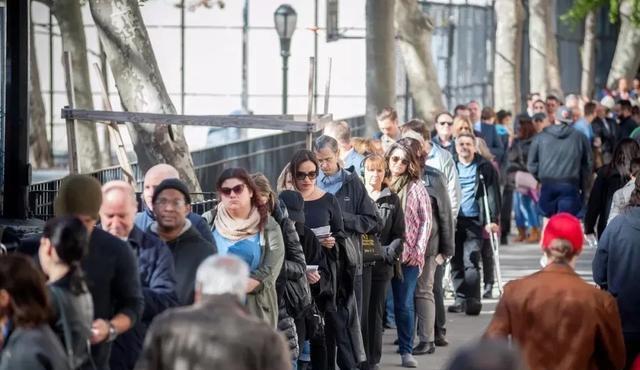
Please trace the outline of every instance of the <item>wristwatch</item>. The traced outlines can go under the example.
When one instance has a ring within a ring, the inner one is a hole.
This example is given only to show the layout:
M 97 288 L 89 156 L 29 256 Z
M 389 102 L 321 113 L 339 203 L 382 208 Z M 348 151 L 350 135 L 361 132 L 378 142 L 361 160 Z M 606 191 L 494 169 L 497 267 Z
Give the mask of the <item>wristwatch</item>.
M 113 342 L 116 338 L 118 334 L 114 325 L 110 322 L 108 322 L 109 327 L 107 340 L 105 341 L 109 342 Z

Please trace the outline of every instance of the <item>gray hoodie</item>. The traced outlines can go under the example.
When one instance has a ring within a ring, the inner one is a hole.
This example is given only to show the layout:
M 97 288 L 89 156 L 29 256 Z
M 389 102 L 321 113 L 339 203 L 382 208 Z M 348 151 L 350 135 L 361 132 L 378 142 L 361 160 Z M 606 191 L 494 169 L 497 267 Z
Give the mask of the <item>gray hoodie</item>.
M 529 172 L 542 182 L 567 182 L 576 184 L 584 190 L 584 184 L 592 170 L 592 158 L 590 146 L 586 137 L 578 131 L 566 124 L 555 124 L 546 128 L 540 133 L 536 135 L 529 150 L 528 161 L 527 165 Z

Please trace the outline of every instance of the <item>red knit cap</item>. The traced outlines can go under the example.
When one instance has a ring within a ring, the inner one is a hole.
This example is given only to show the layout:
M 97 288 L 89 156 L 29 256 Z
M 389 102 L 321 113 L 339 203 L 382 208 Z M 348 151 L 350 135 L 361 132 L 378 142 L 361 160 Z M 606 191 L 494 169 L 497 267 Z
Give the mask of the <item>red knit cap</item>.
M 558 213 L 550 218 L 546 227 L 543 233 L 542 248 L 544 250 L 548 249 L 552 241 L 556 239 L 563 239 L 569 241 L 572 246 L 573 254 L 580 252 L 583 247 L 583 243 L 584 239 L 583 232 L 579 219 L 568 213 Z

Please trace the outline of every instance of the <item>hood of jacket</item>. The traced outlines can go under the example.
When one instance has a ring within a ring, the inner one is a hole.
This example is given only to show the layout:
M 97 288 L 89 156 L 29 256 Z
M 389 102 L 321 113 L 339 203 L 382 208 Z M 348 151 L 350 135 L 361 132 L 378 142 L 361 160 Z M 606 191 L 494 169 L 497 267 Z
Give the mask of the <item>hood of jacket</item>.
M 569 137 L 574 131 L 574 129 L 568 125 L 563 123 L 564 124 L 555 124 L 545 128 L 543 131 L 544 132 L 555 137 L 559 139 L 563 139 Z

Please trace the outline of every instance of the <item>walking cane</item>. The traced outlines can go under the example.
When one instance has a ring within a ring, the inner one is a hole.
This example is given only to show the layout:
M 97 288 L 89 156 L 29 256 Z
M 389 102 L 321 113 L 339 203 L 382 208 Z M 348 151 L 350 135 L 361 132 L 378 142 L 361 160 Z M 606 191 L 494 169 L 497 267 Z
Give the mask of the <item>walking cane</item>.
M 501 295 L 503 291 L 502 289 L 503 285 L 502 283 L 500 263 L 499 246 L 499 239 L 496 233 L 492 230 L 489 231 L 491 247 L 493 252 L 493 257 L 495 266 L 495 270 L 496 278 L 498 283 L 498 287 L 500 295 Z M 485 226 L 490 224 L 491 222 L 489 207 L 487 188 L 486 187 L 484 176 L 480 173 L 480 180 L 482 184 L 483 188 L 484 196 L 483 195 L 484 210 L 486 222 Z

